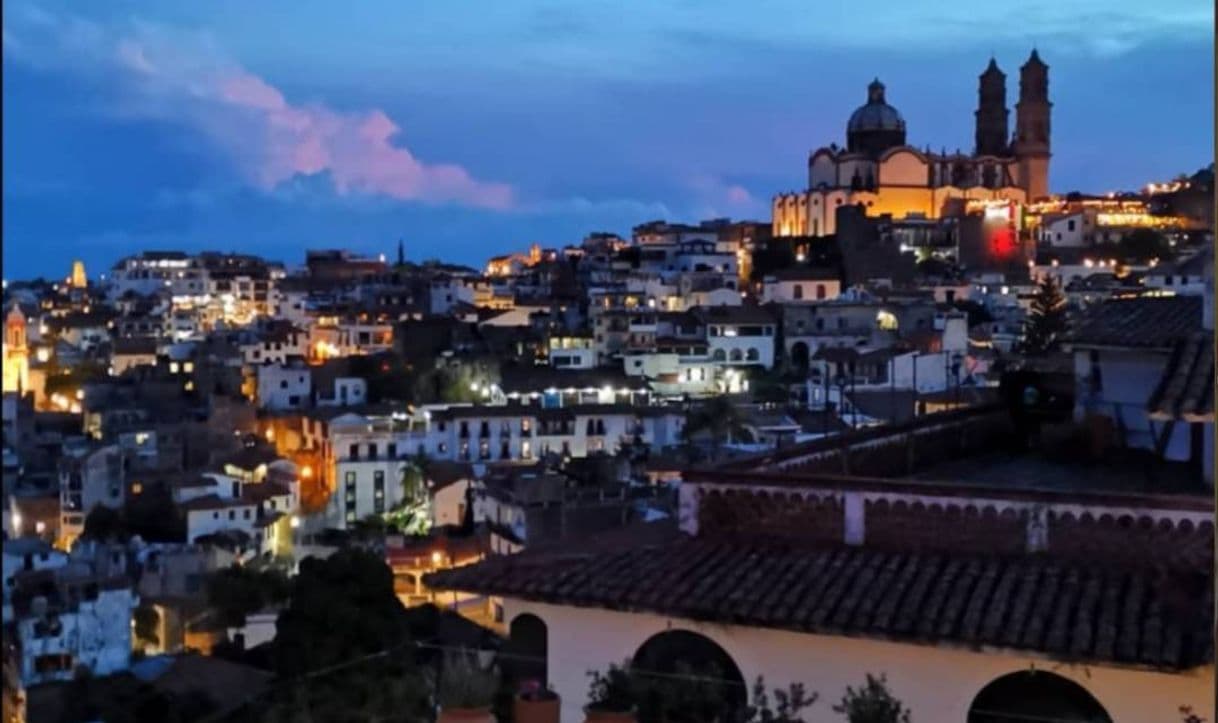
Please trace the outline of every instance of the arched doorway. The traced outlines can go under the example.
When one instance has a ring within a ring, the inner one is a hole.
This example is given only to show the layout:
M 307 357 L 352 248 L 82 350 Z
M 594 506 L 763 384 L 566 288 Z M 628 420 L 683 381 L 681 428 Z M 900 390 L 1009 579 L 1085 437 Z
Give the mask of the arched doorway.
M 700 634 L 683 630 L 670 630 L 651 637 L 640 646 L 632 660 L 632 666 L 644 690 L 638 712 L 639 723 L 701 723 L 714 720 L 726 722 L 741 720 L 747 701 L 748 691 L 741 671 L 729 654 L 715 642 Z
M 998 678 L 980 691 L 970 707 L 967 723 L 1026 723 L 1030 721 L 1049 720 L 1061 723 L 1113 723 L 1111 718 L 1100 703 L 1082 686 L 1066 678 L 1050 672 L 1030 670 L 1014 673 Z
M 810 355 L 808 344 L 802 341 L 798 341 L 793 344 L 790 349 L 790 355 L 792 367 L 794 370 L 802 374 L 807 372 L 809 367 Z
M 529 681 L 535 681 L 544 687 L 548 684 L 548 630 L 545 622 L 535 615 L 524 613 L 514 618 L 509 625 L 509 636 L 504 646 L 501 667 L 513 687 Z

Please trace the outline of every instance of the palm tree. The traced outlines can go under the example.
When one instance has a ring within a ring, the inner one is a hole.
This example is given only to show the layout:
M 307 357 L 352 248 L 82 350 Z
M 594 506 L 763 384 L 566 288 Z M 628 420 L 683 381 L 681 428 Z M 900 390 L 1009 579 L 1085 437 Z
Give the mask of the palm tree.
M 690 409 L 687 413 L 682 435 L 690 443 L 697 434 L 706 433 L 711 438 L 712 452 L 711 459 L 719 459 L 722 446 L 731 441 L 733 437 L 747 437 L 751 435 L 737 407 L 726 396 L 716 396 L 697 407 Z

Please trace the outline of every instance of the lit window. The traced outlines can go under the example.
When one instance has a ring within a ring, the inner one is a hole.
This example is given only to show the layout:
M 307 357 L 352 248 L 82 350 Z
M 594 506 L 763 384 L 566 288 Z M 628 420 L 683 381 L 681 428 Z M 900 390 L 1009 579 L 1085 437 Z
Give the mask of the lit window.
M 170 373 L 176 374 L 179 373 L 179 364 L 176 362 L 170 362 L 169 367 Z

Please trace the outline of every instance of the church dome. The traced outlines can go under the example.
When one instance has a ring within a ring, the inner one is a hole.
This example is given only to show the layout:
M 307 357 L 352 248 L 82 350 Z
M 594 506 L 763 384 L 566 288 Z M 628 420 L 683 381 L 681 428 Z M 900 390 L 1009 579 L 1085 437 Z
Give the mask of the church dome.
M 868 102 L 854 111 L 848 122 L 848 132 L 879 130 L 905 130 L 905 123 L 899 112 L 885 101 L 885 87 L 877 78 L 868 86 Z
M 849 151 L 869 153 L 876 156 L 889 148 L 905 144 L 905 122 L 898 110 L 885 102 L 885 86 L 877 78 L 868 87 L 868 102 L 854 111 L 850 117 L 847 128 L 848 145 Z

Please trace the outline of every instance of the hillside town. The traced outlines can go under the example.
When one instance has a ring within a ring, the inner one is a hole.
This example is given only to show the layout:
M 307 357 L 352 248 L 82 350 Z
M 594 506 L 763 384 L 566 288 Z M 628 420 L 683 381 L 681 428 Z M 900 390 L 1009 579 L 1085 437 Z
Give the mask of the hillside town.
M 808 191 L 775 196 L 772 220 L 642 221 L 627 235 L 595 231 L 560 248 L 526 245 L 473 267 L 415 257 L 408 234 L 372 257 L 340 249 L 302 249 L 299 258 L 271 259 L 250 251 L 135 250 L 103 270 L 65 263 L 64 278 L 3 281 L 4 721 L 112 719 L 124 706 L 149 720 L 285 720 L 301 704 L 318 720 L 365 719 L 419 705 L 418 661 L 472 648 L 496 657 L 497 720 L 582 722 L 589 704 L 624 705 L 644 721 L 683 720 L 666 707 L 683 692 L 707 707 L 690 720 L 745 720 L 760 691 L 806 685 L 809 721 L 844 720 L 833 705 L 854 695 L 891 696 L 921 721 L 1176 721 L 1184 708 L 1213 720 L 1213 167 L 1121 194 L 1047 194 L 1048 137 L 1020 128 L 1010 150 L 1004 128 L 969 158 L 907 147 L 878 80 L 848 126 L 849 147 L 813 152 Z M 406 673 L 343 667 L 339 683 L 310 682 L 320 669 L 383 653 Z M 920 173 L 930 210 L 896 176 Z

